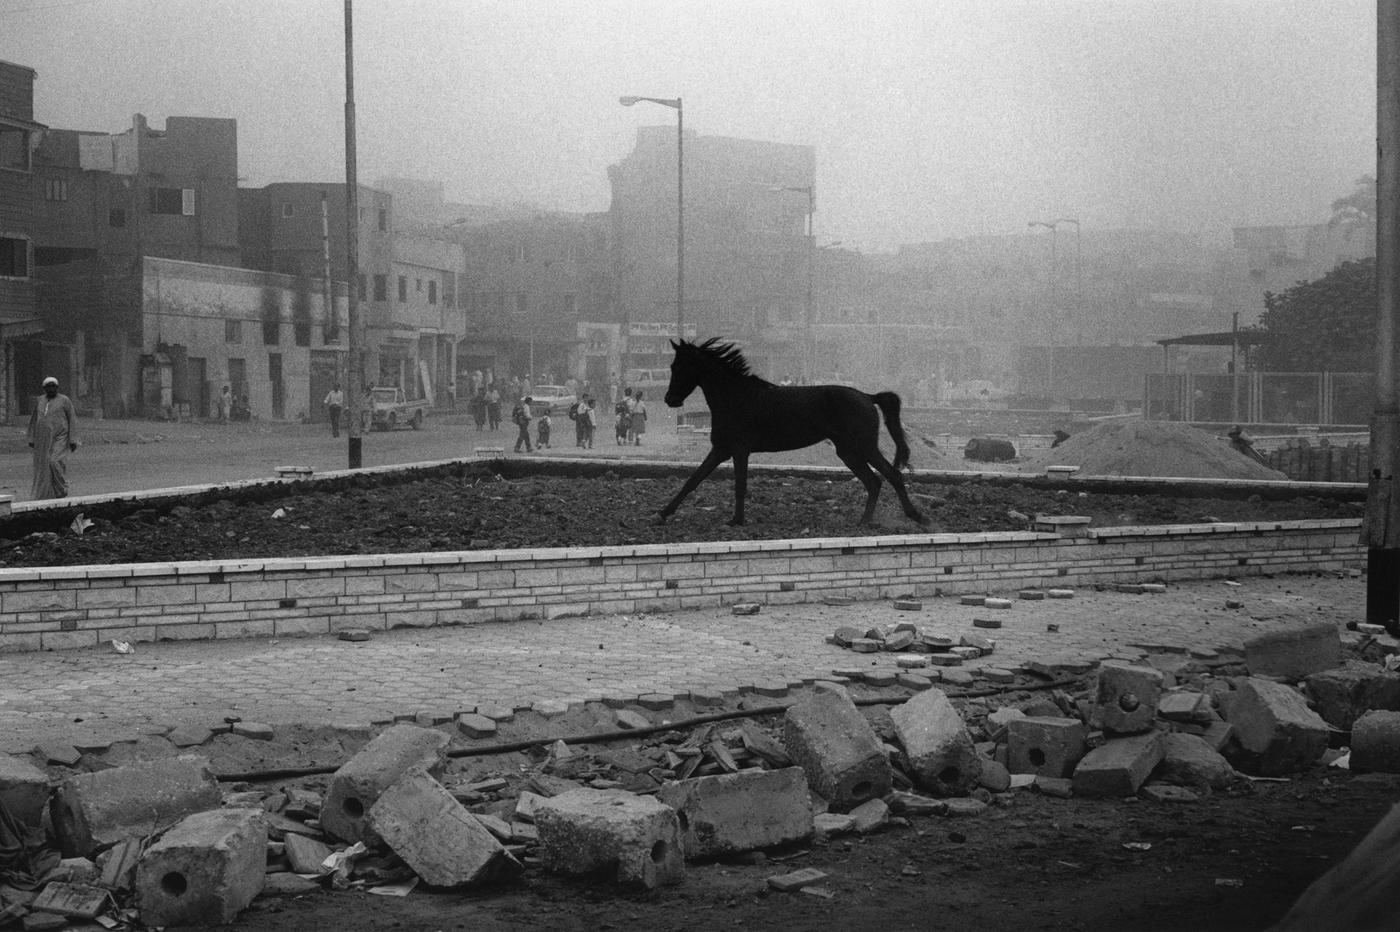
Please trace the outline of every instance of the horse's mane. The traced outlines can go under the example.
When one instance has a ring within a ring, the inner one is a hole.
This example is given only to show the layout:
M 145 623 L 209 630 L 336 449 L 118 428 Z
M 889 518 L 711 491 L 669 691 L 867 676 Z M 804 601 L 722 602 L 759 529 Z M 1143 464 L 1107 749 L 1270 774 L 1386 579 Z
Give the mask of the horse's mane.
M 718 337 L 712 337 L 701 343 L 689 343 L 682 341 L 681 345 L 687 347 L 716 364 L 733 376 L 751 378 L 768 384 L 766 380 L 754 374 L 741 350 L 731 342 L 722 342 Z

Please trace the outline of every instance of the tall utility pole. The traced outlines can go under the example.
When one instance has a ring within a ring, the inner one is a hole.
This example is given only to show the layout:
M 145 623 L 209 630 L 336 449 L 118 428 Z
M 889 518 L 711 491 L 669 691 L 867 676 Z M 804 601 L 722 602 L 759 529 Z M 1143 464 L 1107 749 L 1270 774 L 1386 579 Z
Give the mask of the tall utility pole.
M 1400 496 L 1396 495 L 1397 444 L 1400 440 L 1400 409 L 1397 405 L 1397 320 L 1400 316 L 1400 183 L 1400 4 L 1390 0 L 1377 0 L 1377 296 L 1376 363 L 1375 402 L 1370 435 L 1371 472 L 1362 537 L 1368 548 L 1366 621 L 1386 626 L 1391 634 L 1400 635 Z
M 348 360 L 346 380 L 348 423 L 348 468 L 356 469 L 362 466 L 361 414 L 363 390 L 363 339 L 357 295 L 359 223 L 353 66 L 353 31 L 352 0 L 345 0 L 344 9 L 346 91 L 345 106 L 346 194 L 347 225 L 346 242 L 347 254 Z

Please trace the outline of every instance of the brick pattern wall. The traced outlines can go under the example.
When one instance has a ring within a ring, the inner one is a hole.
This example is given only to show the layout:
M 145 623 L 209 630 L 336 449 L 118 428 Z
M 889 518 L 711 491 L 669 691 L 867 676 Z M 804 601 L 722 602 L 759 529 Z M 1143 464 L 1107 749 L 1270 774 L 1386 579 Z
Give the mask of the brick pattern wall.
M 563 549 L 483 551 L 12 569 L 0 569 L 0 652 L 89 647 L 114 639 L 129 641 L 286 636 L 332 633 L 345 628 L 387 629 L 600 613 L 660 612 L 752 601 L 778 605 L 838 596 L 867 600 L 910 594 L 1001 592 L 1021 587 L 1207 578 L 1296 571 L 1338 570 L 1364 561 L 1355 518 L 1305 521 L 1098 529 L 1074 539 L 1033 532 L 954 534 Z

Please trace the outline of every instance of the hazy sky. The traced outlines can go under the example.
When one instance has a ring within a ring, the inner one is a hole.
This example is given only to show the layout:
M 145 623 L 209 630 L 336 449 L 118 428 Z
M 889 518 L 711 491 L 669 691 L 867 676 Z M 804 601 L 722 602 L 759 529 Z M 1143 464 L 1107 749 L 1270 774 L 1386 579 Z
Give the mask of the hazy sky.
M 819 237 L 871 249 L 956 236 L 1021 232 L 1029 219 L 1077 216 L 1090 228 L 1159 226 L 1223 241 L 1234 224 L 1317 222 L 1362 173 L 1374 173 L 1375 0 L 925 0 L 919 3 L 884 0 L 355 0 L 356 77 L 360 180 L 395 174 L 441 179 L 451 199 L 493 202 L 525 201 L 568 210 L 607 209 L 606 167 L 630 151 L 638 125 L 674 123 L 674 112 L 652 105 L 618 106 L 618 95 L 682 96 L 688 130 L 816 146 Z M 60 128 L 121 132 L 138 111 L 159 127 L 169 115 L 236 117 L 243 183 L 343 179 L 343 0 L 0 0 L 0 58 L 36 68 L 36 120 Z

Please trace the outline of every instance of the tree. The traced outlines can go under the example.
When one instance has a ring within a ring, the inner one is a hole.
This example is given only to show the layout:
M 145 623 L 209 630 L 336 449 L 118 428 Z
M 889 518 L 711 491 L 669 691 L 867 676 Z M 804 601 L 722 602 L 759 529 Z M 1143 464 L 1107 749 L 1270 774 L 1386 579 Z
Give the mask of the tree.
M 1300 283 L 1279 294 L 1266 293 L 1261 325 L 1269 338 L 1260 351 L 1261 368 L 1272 371 L 1371 371 L 1374 367 L 1377 298 L 1374 257 L 1341 264 L 1320 279 Z
M 1332 202 L 1329 226 L 1340 230 L 1344 239 L 1350 241 L 1354 235 L 1360 232 L 1364 234 L 1374 231 L 1376 219 L 1377 189 L 1377 179 L 1369 175 L 1363 175 L 1354 182 L 1353 192 Z

